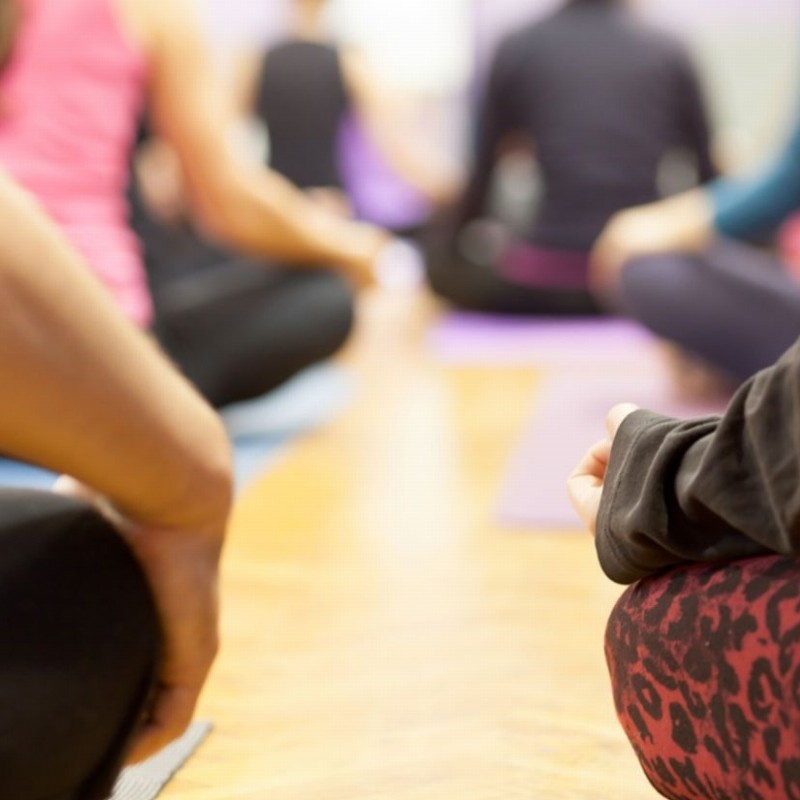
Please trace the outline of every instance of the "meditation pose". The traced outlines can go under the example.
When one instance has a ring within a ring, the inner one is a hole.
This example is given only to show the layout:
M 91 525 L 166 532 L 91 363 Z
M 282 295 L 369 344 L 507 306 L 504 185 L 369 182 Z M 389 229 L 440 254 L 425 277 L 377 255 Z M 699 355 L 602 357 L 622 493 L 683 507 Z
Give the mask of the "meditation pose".
M 684 47 L 672 37 L 644 24 L 619 0 L 569 0 L 553 14 L 517 29 L 503 41 L 494 58 L 476 121 L 477 133 L 471 179 L 454 211 L 431 236 L 428 268 L 431 287 L 441 296 L 462 308 L 502 313 L 535 314 L 587 314 L 599 310 L 588 285 L 589 252 L 610 216 L 624 207 L 656 200 L 660 196 L 659 169 L 668 155 L 679 150 L 693 159 L 697 180 L 702 183 L 716 175 L 709 151 L 709 125 L 697 77 Z M 532 154 L 541 174 L 543 197 L 526 230 L 514 232 L 506 223 L 493 217 L 489 204 L 493 177 L 502 156 L 519 148 Z

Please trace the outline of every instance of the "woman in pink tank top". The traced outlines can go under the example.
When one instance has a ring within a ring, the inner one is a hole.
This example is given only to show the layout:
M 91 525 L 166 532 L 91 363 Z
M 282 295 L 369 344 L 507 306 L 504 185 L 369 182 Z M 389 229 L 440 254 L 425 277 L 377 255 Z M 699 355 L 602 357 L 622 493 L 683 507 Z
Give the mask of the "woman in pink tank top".
M 124 199 L 128 173 L 127 164 L 135 123 L 141 108 L 146 71 L 145 54 L 123 34 L 109 0 L 82 2 L 54 2 L 50 0 L 21 0 L 21 18 L 11 57 L 0 82 L 4 113 L 0 123 L 0 164 L 45 207 L 111 291 L 126 314 L 140 325 L 150 323 L 151 308 L 136 239 L 127 226 L 127 211 Z
M 374 261 L 386 240 L 378 229 L 334 216 L 278 175 L 256 165 L 245 164 L 231 155 L 227 142 L 228 122 L 233 120 L 227 100 L 212 69 L 196 25 L 180 3 L 163 0 L 0 0 L 0 13 L 16 12 L 13 42 L 0 79 L 0 165 L 38 199 L 116 299 L 123 312 L 138 325 L 151 327 L 171 356 L 216 406 L 257 395 L 278 385 L 302 367 L 333 353 L 345 341 L 351 326 L 352 304 L 349 285 L 369 282 Z M 164 316 L 153 309 L 137 239 L 129 229 L 126 195 L 130 155 L 147 88 L 150 121 L 179 155 L 196 218 L 205 233 L 254 259 L 183 288 Z

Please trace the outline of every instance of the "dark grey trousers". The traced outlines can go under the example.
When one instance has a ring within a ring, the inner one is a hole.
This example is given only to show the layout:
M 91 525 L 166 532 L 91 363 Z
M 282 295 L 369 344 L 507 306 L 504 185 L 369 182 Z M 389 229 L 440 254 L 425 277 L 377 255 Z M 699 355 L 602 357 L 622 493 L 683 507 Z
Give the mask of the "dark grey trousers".
M 700 255 L 670 254 L 641 257 L 633 260 L 623 269 L 620 300 L 624 313 L 641 322 L 659 336 L 673 342 L 738 380 L 745 380 L 756 372 L 774 363 L 800 336 L 800 285 L 772 255 L 748 245 L 721 239 Z

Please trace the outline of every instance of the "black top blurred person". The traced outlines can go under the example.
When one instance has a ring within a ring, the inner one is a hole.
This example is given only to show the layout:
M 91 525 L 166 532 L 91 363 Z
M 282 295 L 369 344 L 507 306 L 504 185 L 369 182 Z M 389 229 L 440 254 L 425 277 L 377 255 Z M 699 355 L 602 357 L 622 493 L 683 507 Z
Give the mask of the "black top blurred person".
M 295 0 L 292 4 L 293 22 L 286 38 L 265 52 L 245 55 L 238 64 L 237 87 L 242 113 L 252 115 L 265 124 L 269 135 L 269 165 L 301 188 L 312 190 L 321 200 L 336 203 L 334 191 L 326 195 L 324 190 L 336 190 L 341 209 L 346 209 L 345 184 L 339 165 L 339 134 L 345 115 L 352 111 L 364 126 L 370 139 L 390 168 L 401 178 L 435 205 L 451 199 L 456 184 L 448 170 L 414 141 L 413 131 L 409 131 L 407 110 L 398 94 L 381 76 L 378 69 L 355 45 L 338 43 L 330 30 L 327 16 L 328 0 Z
M 517 29 L 503 40 L 493 59 L 478 118 L 472 176 L 455 212 L 449 252 L 431 265 L 433 287 L 460 306 L 526 313 L 571 313 L 592 309 L 585 285 L 589 250 L 610 216 L 617 210 L 659 198 L 658 174 L 666 154 L 681 150 L 695 162 L 697 181 L 704 182 L 715 176 L 709 145 L 709 125 L 698 80 L 686 49 L 673 37 L 639 21 L 622 0 L 571 0 L 553 13 Z M 511 147 L 521 147 L 535 154 L 544 187 L 535 218 L 521 236 L 525 256 L 494 228 L 463 237 L 464 227 L 486 216 L 494 170 L 501 155 Z M 558 271 L 575 272 L 563 287 L 558 287 Z M 505 260 L 512 248 L 515 254 L 513 265 Z

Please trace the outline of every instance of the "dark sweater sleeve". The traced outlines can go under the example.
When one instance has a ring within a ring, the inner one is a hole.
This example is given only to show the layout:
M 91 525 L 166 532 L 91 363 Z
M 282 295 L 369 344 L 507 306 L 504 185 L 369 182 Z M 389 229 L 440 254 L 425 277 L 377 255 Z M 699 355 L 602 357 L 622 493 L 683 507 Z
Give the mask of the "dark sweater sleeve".
M 711 129 L 705 96 L 696 67 L 689 53 L 681 46 L 676 59 L 676 68 L 680 108 L 681 136 L 682 142 L 695 157 L 697 164 L 698 181 L 702 184 L 714 179 L 718 174 L 711 152 Z
M 667 567 L 686 562 L 707 562 L 768 553 L 800 554 L 800 341 L 773 367 L 761 372 L 740 388 L 723 416 L 681 421 L 638 410 L 624 421 L 615 438 L 597 522 L 596 546 L 602 567 L 610 579 L 627 584 Z
M 773 163 L 750 179 L 728 179 L 715 182 L 710 188 L 710 194 L 714 207 L 714 225 L 719 232 L 731 238 L 745 238 L 771 232 L 791 214 L 800 207 L 800 116 L 797 125 L 782 153 Z
M 516 38 L 511 36 L 501 44 L 494 56 L 478 110 L 474 140 L 472 164 L 469 181 L 457 209 L 457 224 L 461 226 L 484 214 L 500 145 L 504 138 L 517 127 L 518 123 L 513 96 L 513 74 L 516 61 L 518 45 Z

